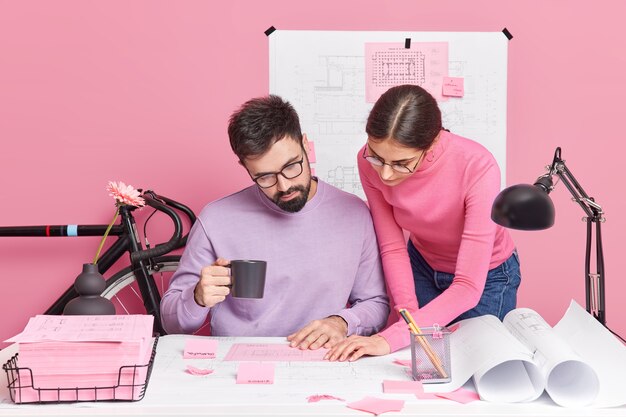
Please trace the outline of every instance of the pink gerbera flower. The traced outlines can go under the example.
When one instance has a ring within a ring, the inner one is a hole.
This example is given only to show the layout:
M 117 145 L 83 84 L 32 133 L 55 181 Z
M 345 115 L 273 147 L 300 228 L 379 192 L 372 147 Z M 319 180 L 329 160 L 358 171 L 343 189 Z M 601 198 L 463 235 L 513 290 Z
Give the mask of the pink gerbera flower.
M 131 205 L 137 207 L 143 207 L 145 204 L 145 200 L 140 196 L 140 192 L 130 185 L 126 185 L 125 183 L 121 181 L 117 182 L 113 181 L 109 181 L 106 189 L 112 197 L 116 200 L 116 204 L 122 204 Z
M 116 211 L 112 221 L 108 226 L 103 236 L 94 259 L 93 264 L 97 264 L 98 260 L 106 239 L 119 214 L 120 207 L 126 205 L 137 207 L 143 207 L 145 204 L 145 200 L 140 196 L 140 192 L 130 185 L 127 185 L 123 182 L 108 181 L 109 182 L 106 188 L 109 193 L 115 200 Z

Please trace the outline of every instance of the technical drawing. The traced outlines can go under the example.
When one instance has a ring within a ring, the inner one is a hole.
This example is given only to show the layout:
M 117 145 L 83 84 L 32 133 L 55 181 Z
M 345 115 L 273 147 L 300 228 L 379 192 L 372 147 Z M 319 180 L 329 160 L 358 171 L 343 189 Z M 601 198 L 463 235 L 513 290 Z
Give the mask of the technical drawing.
M 355 194 L 359 191 L 362 191 L 362 187 L 357 170 L 355 166 L 340 166 L 327 172 L 326 181 L 330 184 L 345 191 Z
M 409 49 L 395 43 L 378 43 L 370 42 L 365 44 L 366 101 L 373 103 L 386 91 L 392 87 L 405 84 L 418 85 L 430 92 L 439 102 L 448 99 L 442 95 L 443 77 L 448 75 L 448 42 L 414 42 Z
M 424 85 L 426 81 L 425 68 L 426 56 L 421 50 L 410 50 L 403 51 L 378 51 L 374 52 L 371 58 L 373 71 L 372 73 L 371 82 L 378 87 L 389 88 L 398 85 L 405 84 Z
M 318 178 L 343 190 L 365 198 L 355 163 L 359 150 L 367 140 L 365 129 L 367 117 L 377 96 L 368 97 L 367 87 L 370 83 L 381 94 L 393 85 L 407 83 L 420 85 L 436 97 L 441 108 L 444 126 L 454 133 L 479 142 L 493 154 L 499 164 L 504 186 L 506 170 L 506 87 L 507 39 L 499 32 L 488 33 L 472 32 L 411 32 L 306 31 L 276 30 L 270 38 L 270 93 L 279 95 L 292 103 L 299 114 L 303 132 L 315 142 L 317 159 L 315 166 Z M 463 77 L 466 91 L 463 98 L 441 98 L 442 76 Z M 404 48 L 404 41 L 408 36 L 412 40 L 410 49 Z

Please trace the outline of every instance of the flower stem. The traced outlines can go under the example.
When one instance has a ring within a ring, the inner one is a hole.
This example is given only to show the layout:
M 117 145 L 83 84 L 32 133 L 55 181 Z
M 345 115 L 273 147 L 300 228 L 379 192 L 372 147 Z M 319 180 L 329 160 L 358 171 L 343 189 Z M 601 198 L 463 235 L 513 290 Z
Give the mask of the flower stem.
M 108 226 L 103 236 L 101 241 L 94 259 L 93 264 L 97 264 L 101 251 L 104 245 L 106 239 L 119 214 L 119 206 L 117 206 L 115 214 L 112 221 L 111 222 Z

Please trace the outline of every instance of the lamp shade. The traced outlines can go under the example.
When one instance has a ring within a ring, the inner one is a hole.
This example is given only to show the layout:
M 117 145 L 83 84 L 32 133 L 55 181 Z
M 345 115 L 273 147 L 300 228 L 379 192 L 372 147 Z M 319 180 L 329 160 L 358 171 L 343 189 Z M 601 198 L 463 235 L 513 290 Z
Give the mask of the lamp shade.
M 540 230 L 549 228 L 554 224 L 555 214 L 554 206 L 548 194 L 544 188 L 535 185 L 523 184 L 519 184 L 507 188 L 500 192 L 493 202 L 491 217 L 493 221 L 502 226 L 508 228 L 522 230 Z

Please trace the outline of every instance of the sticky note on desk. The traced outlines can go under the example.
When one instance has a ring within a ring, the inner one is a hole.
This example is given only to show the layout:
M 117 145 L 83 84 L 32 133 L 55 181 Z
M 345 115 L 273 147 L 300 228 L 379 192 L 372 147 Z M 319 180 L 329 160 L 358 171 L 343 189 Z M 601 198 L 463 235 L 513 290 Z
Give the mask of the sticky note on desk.
M 186 359 L 211 359 L 215 358 L 217 349 L 218 341 L 214 339 L 195 338 L 191 338 L 186 340 L 184 349 L 183 358 Z
M 188 365 L 186 370 L 189 374 L 199 376 L 203 376 L 208 375 L 214 372 L 212 369 L 206 369 L 198 368 Z
M 237 384 L 273 384 L 274 380 L 274 374 L 275 368 L 274 363 L 243 362 L 241 362 L 238 369 L 236 381 Z
M 358 401 L 347 404 L 347 407 L 354 409 L 371 413 L 377 415 L 392 411 L 402 411 L 405 402 L 402 400 L 382 399 L 368 396 Z
M 464 97 L 464 79 L 457 77 L 443 77 L 442 92 L 442 96 L 460 97 Z
M 403 393 L 420 394 L 424 392 L 424 389 L 421 381 L 393 380 L 383 380 L 383 393 Z
M 480 398 L 476 392 L 464 388 L 460 388 L 455 391 L 446 393 L 435 393 L 439 397 L 449 399 L 463 404 L 471 402 L 480 400 Z
M 395 364 L 407 367 L 412 367 L 412 363 L 410 359 L 404 360 L 400 359 L 396 359 L 392 362 Z M 417 360 L 417 363 L 419 363 L 419 359 L 415 359 Z

